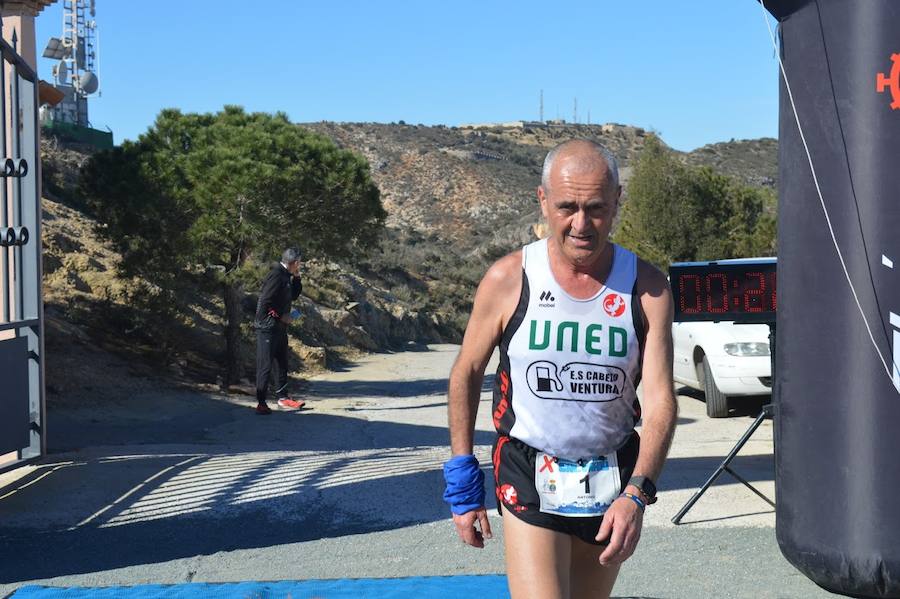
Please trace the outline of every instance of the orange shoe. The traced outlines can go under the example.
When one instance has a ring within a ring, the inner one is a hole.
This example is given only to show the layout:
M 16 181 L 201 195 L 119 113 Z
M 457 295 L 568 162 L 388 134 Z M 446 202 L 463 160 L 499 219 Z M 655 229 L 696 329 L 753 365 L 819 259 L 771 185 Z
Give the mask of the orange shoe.
M 297 410 L 301 408 L 305 405 L 305 402 L 301 400 L 295 400 L 290 397 L 284 397 L 277 400 L 278 406 L 282 408 L 287 409 Z

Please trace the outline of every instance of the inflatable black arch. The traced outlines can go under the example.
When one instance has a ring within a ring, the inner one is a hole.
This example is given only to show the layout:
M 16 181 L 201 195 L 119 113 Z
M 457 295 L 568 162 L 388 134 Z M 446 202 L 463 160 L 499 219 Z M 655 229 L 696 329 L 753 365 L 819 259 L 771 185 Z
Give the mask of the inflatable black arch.
M 780 53 L 785 75 L 780 83 L 778 273 L 777 351 L 775 379 L 776 529 L 779 546 L 787 559 L 814 582 L 833 592 L 860 597 L 900 597 L 900 373 L 900 230 L 900 0 L 763 0 L 763 5 L 779 21 Z

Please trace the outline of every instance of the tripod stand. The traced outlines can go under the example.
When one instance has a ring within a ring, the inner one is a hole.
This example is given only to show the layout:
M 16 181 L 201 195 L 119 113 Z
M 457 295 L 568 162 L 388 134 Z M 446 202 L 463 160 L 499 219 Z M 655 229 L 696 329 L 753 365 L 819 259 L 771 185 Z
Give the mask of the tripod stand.
M 722 473 L 727 472 L 774 508 L 776 504 L 768 498 L 731 468 L 730 464 L 744 445 L 759 427 L 766 418 L 774 418 L 774 406 L 771 402 L 763 406 L 761 412 L 707 481 L 694 494 L 671 520 L 674 524 L 678 525 L 686 514 Z M 772 380 L 774 381 L 775 367 L 775 322 L 769 322 L 769 336 L 770 356 Z

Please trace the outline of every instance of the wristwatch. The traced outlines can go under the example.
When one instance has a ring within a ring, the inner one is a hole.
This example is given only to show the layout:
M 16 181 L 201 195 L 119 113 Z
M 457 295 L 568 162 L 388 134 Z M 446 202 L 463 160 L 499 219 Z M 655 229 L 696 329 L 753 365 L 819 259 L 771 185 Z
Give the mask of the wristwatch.
M 657 490 L 653 481 L 647 477 L 643 476 L 632 476 L 628 482 L 628 484 L 637 487 L 647 500 L 647 504 L 651 504 L 655 503 L 657 499 L 656 496 Z

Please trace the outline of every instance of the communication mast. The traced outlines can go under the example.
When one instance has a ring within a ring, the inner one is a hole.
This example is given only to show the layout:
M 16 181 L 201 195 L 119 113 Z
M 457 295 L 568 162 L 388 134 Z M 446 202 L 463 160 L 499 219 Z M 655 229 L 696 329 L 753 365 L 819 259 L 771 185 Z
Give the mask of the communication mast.
M 88 112 L 88 98 L 99 91 L 99 61 L 98 32 L 95 17 L 95 0 L 63 0 L 62 38 L 51 37 L 43 53 L 43 57 L 60 61 L 51 69 L 55 87 L 64 94 L 64 99 L 54 107 L 42 108 L 42 120 L 70 124 L 82 127 L 90 127 Z
M 543 89 L 541 89 L 540 92 L 540 99 L 539 118 L 539 122 L 543 123 L 544 121 L 544 104 Z

